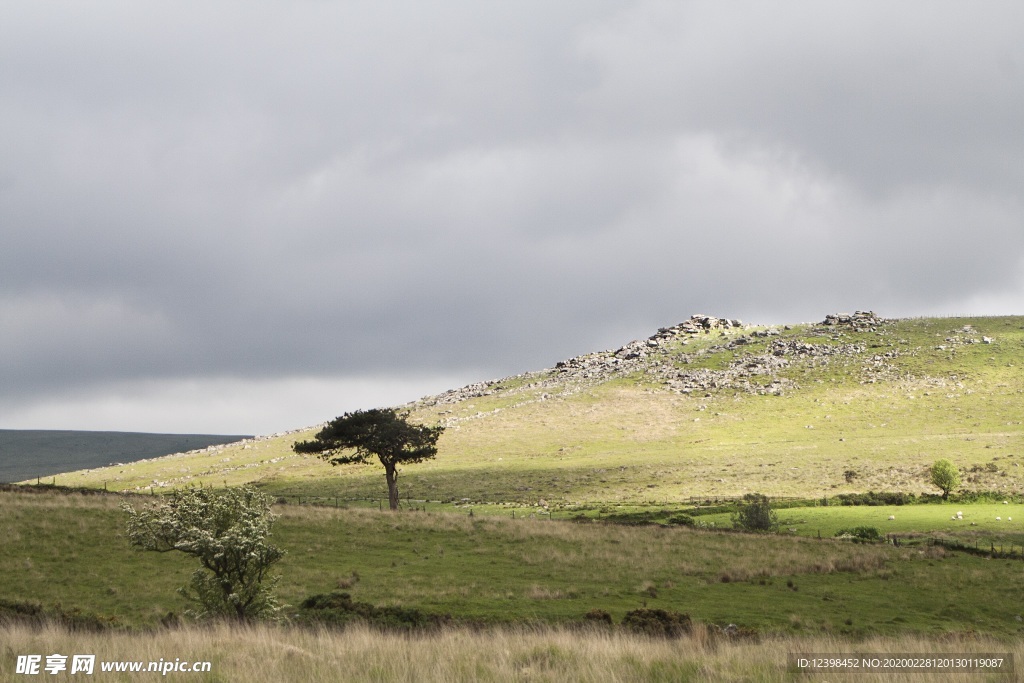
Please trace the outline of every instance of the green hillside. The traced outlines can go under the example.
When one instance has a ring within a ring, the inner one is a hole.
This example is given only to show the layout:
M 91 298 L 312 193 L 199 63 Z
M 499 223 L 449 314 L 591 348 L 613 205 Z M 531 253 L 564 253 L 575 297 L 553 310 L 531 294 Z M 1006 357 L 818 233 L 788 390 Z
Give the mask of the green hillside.
M 403 498 L 502 504 L 664 504 L 692 497 L 733 496 L 756 490 L 774 496 L 816 497 L 867 491 L 935 492 L 927 483 L 926 469 L 937 457 L 949 458 L 961 468 L 965 490 L 1020 492 L 1024 451 L 1024 317 L 948 318 L 886 320 L 868 313 L 828 317 L 820 323 L 766 328 L 701 315 L 620 348 L 569 359 L 552 368 L 454 390 L 407 406 L 419 421 L 446 424 L 436 460 L 406 468 L 398 481 Z M 384 495 L 383 471 L 371 465 L 334 468 L 318 459 L 292 454 L 290 444 L 315 432 L 315 428 L 153 460 L 56 476 L 56 484 L 158 492 L 187 485 L 229 485 L 252 481 L 276 493 L 376 499 Z

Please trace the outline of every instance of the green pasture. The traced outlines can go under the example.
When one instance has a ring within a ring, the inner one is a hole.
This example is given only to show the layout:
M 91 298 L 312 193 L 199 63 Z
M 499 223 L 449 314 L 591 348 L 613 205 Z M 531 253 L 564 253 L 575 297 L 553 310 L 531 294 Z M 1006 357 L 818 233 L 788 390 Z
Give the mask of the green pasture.
M 347 589 L 356 599 L 382 605 L 401 604 L 476 622 L 569 622 L 594 609 L 608 610 L 617 621 L 629 610 L 645 606 L 687 612 L 703 623 L 734 623 L 764 631 L 850 634 L 983 632 L 1002 636 L 1020 633 L 1019 561 L 987 559 L 925 546 L 898 547 L 795 536 L 763 536 L 673 527 L 585 524 L 539 519 L 407 511 L 400 513 L 285 505 L 271 540 L 289 551 L 280 565 L 282 601 L 293 606 L 311 594 Z M 112 616 L 129 625 L 152 625 L 169 612 L 182 613 L 187 606 L 174 590 L 186 582 L 195 565 L 177 554 L 133 552 L 123 537 L 124 518 L 115 496 L 0 493 L 0 533 L 6 541 L 0 559 L 0 599 L 29 600 Z M 131 504 L 145 504 L 148 499 L 138 496 Z
M 905 535 L 918 534 L 980 542 L 984 545 L 990 541 L 1021 546 L 1024 542 L 1024 505 L 1014 503 L 1006 504 L 948 503 L 893 506 L 844 506 L 838 505 L 781 509 L 776 510 L 782 532 L 806 536 L 832 537 L 841 530 L 864 526 L 877 528 L 883 536 L 891 534 Z M 729 513 L 720 513 L 697 517 L 702 522 L 724 528 L 732 527 Z M 962 520 L 952 519 L 958 511 L 963 513 Z

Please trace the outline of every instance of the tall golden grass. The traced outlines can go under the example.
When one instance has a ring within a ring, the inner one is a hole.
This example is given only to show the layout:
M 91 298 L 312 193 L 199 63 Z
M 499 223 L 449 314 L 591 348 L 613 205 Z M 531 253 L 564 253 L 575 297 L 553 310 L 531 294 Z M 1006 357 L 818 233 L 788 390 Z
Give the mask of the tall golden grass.
M 786 672 L 787 653 L 965 654 L 970 653 L 1011 653 L 1018 664 L 1024 654 L 1024 644 L 972 638 L 932 639 L 919 637 L 873 638 L 857 642 L 827 637 L 774 637 L 758 641 L 725 639 L 698 625 L 691 636 L 676 640 L 654 639 L 610 631 L 559 629 L 454 629 L 414 636 L 381 633 L 367 628 L 353 627 L 342 632 L 269 626 L 237 627 L 187 627 L 152 633 L 82 633 L 53 628 L 6 627 L 0 630 L 0 681 L 28 680 L 14 673 L 17 655 L 32 654 L 95 654 L 98 662 L 92 680 L 151 681 L 158 675 L 150 672 L 112 674 L 99 672 L 100 661 L 212 661 L 211 673 L 173 674 L 175 680 L 270 682 L 278 683 L 323 681 L 448 683 L 463 681 L 599 681 L 611 683 L 641 681 L 794 681 L 794 675 Z M 816 681 L 960 681 L 969 682 L 1020 680 L 1016 675 L 952 674 L 857 674 L 814 675 Z M 85 676 L 58 675 L 40 674 L 48 680 L 76 680 Z

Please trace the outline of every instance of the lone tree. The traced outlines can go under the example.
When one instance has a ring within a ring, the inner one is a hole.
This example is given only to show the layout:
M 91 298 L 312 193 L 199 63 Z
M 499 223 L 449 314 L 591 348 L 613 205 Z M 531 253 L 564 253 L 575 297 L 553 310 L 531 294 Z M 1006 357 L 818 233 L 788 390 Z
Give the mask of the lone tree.
M 436 443 L 444 428 L 440 426 L 432 427 L 413 424 L 408 421 L 409 413 L 390 409 L 359 410 L 342 415 L 329 423 L 310 441 L 296 442 L 292 447 L 296 453 L 315 454 L 334 465 L 366 462 L 372 456 L 376 456 L 384 467 L 391 511 L 399 508 L 399 494 L 397 485 L 398 467 L 400 463 L 413 463 L 432 458 L 437 454 Z
M 777 514 L 772 510 L 768 497 L 759 493 L 748 493 L 743 496 L 743 500 L 739 504 L 737 510 L 732 515 L 733 526 L 747 531 L 762 532 L 774 531 L 778 526 Z
M 280 577 L 266 574 L 270 567 L 284 556 L 285 551 L 266 543 L 276 516 L 270 512 L 272 498 L 250 487 L 222 491 L 207 489 L 188 489 L 172 494 L 170 501 L 157 506 L 136 510 L 124 502 L 121 508 L 128 514 L 127 535 L 132 546 L 142 550 L 161 552 L 179 551 L 198 558 L 202 566 L 193 573 L 189 585 L 180 589 L 180 593 L 200 606 L 199 617 L 223 617 L 244 621 L 275 615 L 278 607 L 272 591 Z
M 950 492 L 960 486 L 961 482 L 959 471 L 955 465 L 950 461 L 946 459 L 939 459 L 934 462 L 930 469 L 930 475 L 931 483 L 942 491 L 942 498 L 947 499 Z

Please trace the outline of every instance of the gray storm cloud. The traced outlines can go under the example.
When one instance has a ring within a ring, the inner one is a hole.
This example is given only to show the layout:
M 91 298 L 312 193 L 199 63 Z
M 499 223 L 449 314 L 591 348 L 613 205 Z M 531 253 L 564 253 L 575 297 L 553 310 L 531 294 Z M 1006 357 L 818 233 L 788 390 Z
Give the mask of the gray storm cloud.
M 8 2 L 0 29 L 0 403 L 9 418 L 30 403 L 37 416 L 57 397 L 111 396 L 109 387 L 144 382 L 151 401 L 160 382 L 216 381 L 227 392 L 237 381 L 302 383 L 301 378 L 435 377 L 477 379 L 549 365 L 563 357 L 627 341 L 698 311 L 769 321 L 818 319 L 831 310 L 871 307 L 887 315 L 942 313 L 1020 313 L 1024 303 L 1024 136 L 1024 12 L 1016 3 L 807 3 L 597 2 L 490 5 L 464 2 L 390 3 L 165 2 L 140 5 Z

